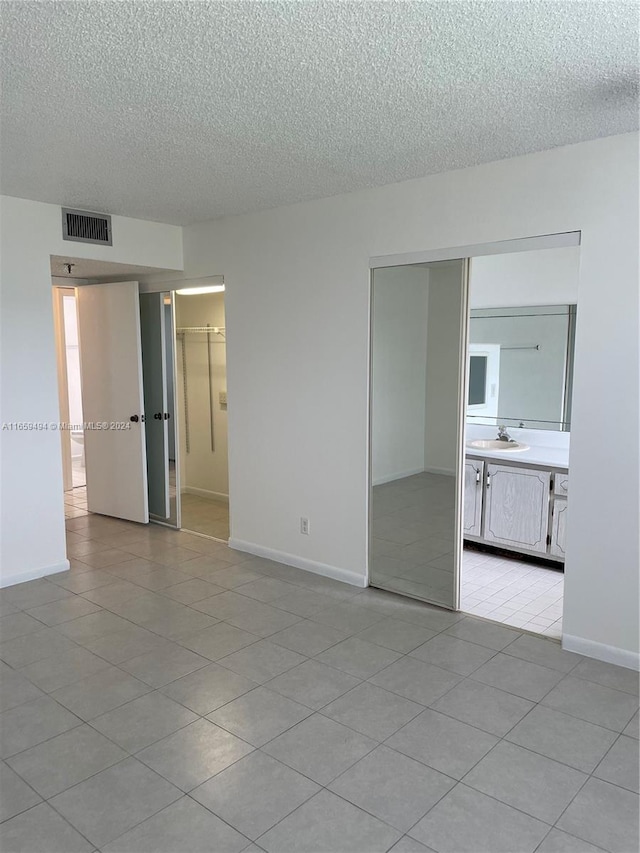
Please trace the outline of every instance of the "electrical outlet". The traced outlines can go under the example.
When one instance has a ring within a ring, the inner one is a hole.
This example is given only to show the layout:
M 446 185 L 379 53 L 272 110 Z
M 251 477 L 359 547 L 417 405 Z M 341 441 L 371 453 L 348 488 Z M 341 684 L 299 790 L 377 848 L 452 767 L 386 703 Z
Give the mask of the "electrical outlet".
M 305 535 L 309 535 L 310 531 L 310 526 L 309 519 L 305 517 L 300 517 L 300 533 Z

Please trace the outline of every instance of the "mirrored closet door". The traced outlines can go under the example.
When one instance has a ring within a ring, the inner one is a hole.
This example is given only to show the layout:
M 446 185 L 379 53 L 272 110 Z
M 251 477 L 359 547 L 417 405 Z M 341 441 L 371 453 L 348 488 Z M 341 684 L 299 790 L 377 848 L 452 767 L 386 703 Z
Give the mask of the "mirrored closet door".
M 180 527 L 180 508 L 178 498 L 179 491 L 177 457 L 175 395 L 175 327 L 173 294 L 169 292 L 140 293 L 140 315 L 142 358 L 142 374 L 144 394 L 146 450 L 149 505 L 149 513 L 152 520 L 174 527 Z
M 462 545 L 461 519 L 463 447 L 468 261 L 460 260 L 383 268 L 372 270 L 370 446 L 370 514 L 369 573 L 371 586 L 415 597 L 446 608 L 457 609 L 459 566 Z

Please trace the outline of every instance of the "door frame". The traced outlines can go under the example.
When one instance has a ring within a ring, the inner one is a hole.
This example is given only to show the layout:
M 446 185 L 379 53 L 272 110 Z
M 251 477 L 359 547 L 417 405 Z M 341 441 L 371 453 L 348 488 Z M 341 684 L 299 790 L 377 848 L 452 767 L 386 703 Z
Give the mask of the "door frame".
M 176 463 L 177 523 L 178 529 L 182 529 L 181 503 L 182 499 L 180 472 L 182 465 L 182 439 L 185 428 L 185 401 L 179 391 L 182 373 L 179 369 L 179 351 L 182 352 L 182 346 L 178 339 L 177 311 L 176 296 L 180 290 L 192 287 L 204 287 L 225 285 L 224 297 L 225 335 L 225 387 L 228 395 L 229 386 L 228 311 L 225 278 L 220 274 L 154 283 L 142 292 L 154 292 L 160 287 L 171 296 L 172 312 L 172 335 L 174 355 L 173 375 L 171 377 L 174 392 Z M 227 411 L 227 459 L 228 493 L 227 499 L 229 523 L 229 538 L 226 540 L 186 528 L 185 532 L 227 545 L 232 539 L 232 496 L 230 454 L 231 438 L 230 419 Z
M 149 522 L 176 530 L 181 530 L 181 502 L 180 479 L 181 452 L 179 426 L 180 414 L 178 410 L 177 388 L 178 382 L 177 354 L 175 289 L 148 289 L 140 290 L 140 295 L 155 293 L 163 294 L 163 308 L 168 304 L 164 302 L 164 298 L 169 297 L 170 301 L 170 328 L 165 325 L 164 330 L 163 358 L 166 356 L 166 340 L 171 339 L 173 356 L 171 370 L 166 370 L 166 377 L 167 389 L 171 383 L 173 398 L 173 412 L 167 428 L 172 429 L 174 437 L 174 464 L 175 486 L 175 518 L 171 517 L 171 495 L 169 495 L 170 511 L 170 518 L 163 519 L 150 513 Z M 169 466 L 166 474 L 169 476 Z
M 365 547 L 366 571 L 366 585 L 370 586 L 370 576 L 372 525 L 372 368 L 373 342 L 373 278 L 374 270 L 387 267 L 406 266 L 452 260 L 466 260 L 466 279 L 464 288 L 461 345 L 460 355 L 463 368 L 459 377 L 458 448 L 458 469 L 456 475 L 456 514 L 455 573 L 455 611 L 460 611 L 460 591 L 461 561 L 463 545 L 464 456 L 466 420 L 466 391 L 468 379 L 469 272 L 473 258 L 490 255 L 519 253 L 546 249 L 574 247 L 581 245 L 581 230 L 530 236 L 506 240 L 370 257 L 368 265 L 369 273 L 368 300 L 368 356 L 367 401 L 368 421 L 367 438 L 366 507 L 367 527 Z
M 64 296 L 73 294 L 76 299 L 76 288 L 71 286 L 62 286 L 54 285 L 52 289 L 54 325 L 55 336 L 58 388 L 60 420 L 60 424 L 69 424 L 70 418 L 69 407 L 68 376 L 63 301 Z M 65 493 L 73 489 L 73 476 L 71 450 L 71 431 L 67 429 L 60 429 L 61 450 L 63 475 L 63 489 Z

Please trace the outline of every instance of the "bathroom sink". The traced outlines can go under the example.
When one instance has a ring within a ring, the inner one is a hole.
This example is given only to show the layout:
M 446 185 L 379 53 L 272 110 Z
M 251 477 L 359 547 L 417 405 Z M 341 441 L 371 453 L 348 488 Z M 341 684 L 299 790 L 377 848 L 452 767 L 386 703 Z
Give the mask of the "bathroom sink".
M 467 442 L 467 446 L 474 449 L 481 450 L 505 452 L 524 451 L 529 449 L 528 445 L 512 441 L 503 441 L 495 439 L 491 440 L 485 439 L 480 439 Z

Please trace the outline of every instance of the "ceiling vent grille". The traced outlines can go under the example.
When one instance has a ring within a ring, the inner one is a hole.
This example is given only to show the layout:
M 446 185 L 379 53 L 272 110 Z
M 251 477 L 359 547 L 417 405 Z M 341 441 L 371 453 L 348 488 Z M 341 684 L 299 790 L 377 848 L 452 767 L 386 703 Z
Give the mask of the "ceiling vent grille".
M 62 208 L 63 240 L 88 243 L 95 243 L 103 245 L 112 245 L 111 216 L 104 214 L 100 214 L 79 210 Z

